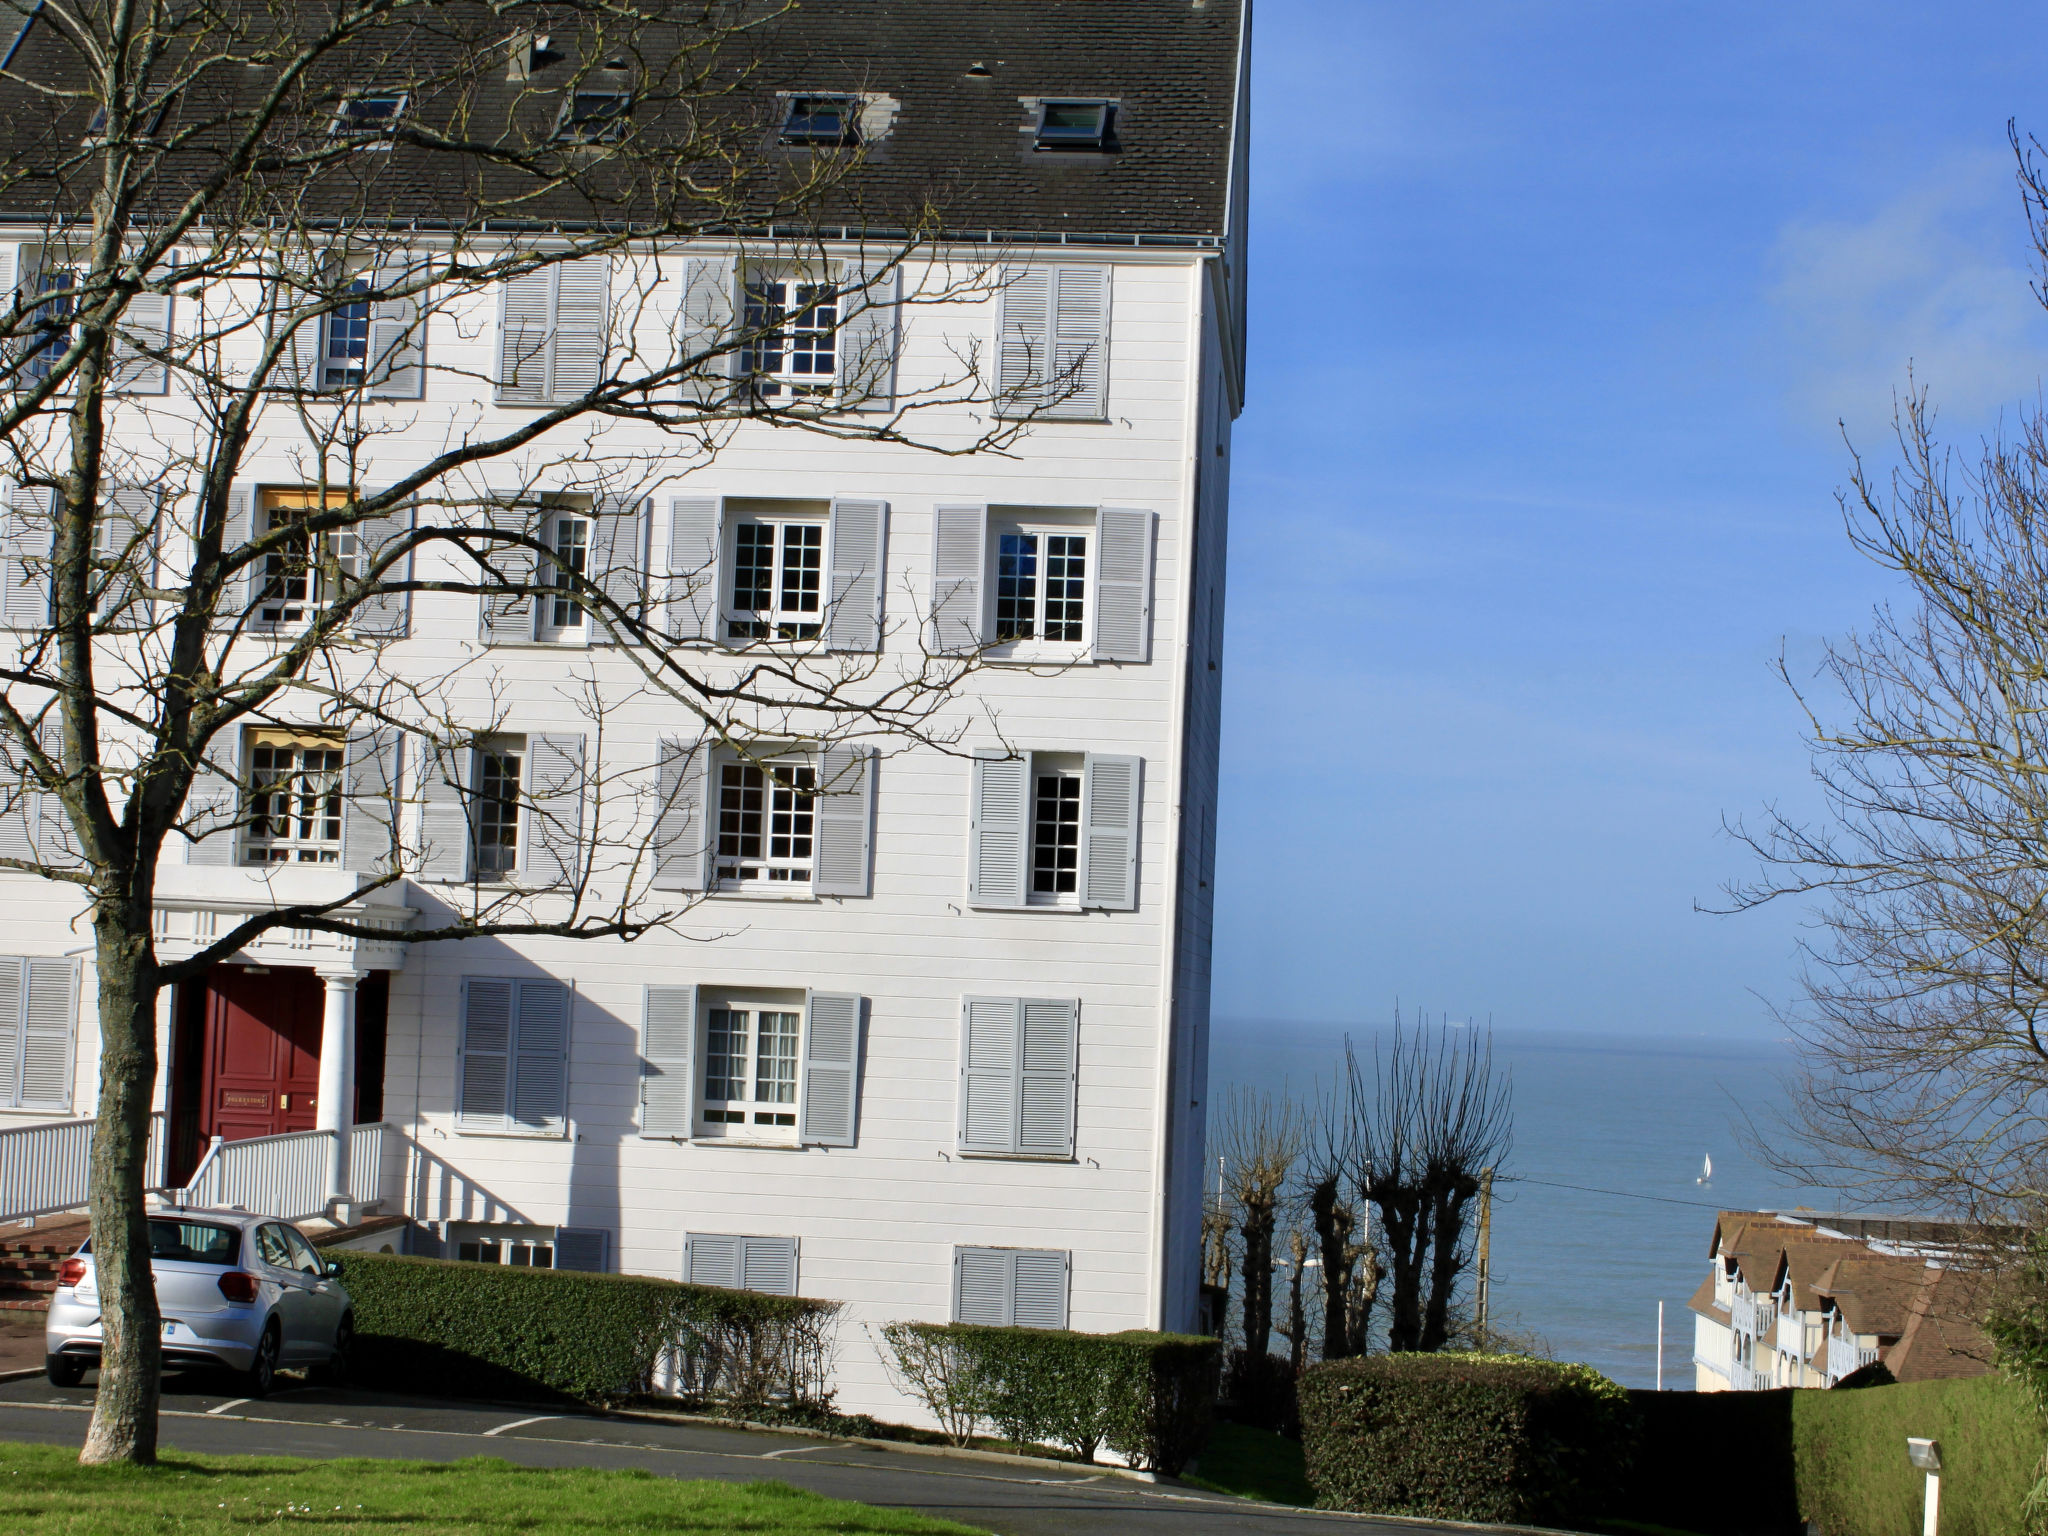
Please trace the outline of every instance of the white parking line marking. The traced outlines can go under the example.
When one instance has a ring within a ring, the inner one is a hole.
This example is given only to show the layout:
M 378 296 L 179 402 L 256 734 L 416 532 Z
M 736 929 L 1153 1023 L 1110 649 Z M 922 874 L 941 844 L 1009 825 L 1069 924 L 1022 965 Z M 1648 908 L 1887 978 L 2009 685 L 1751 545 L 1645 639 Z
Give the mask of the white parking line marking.
M 502 1424 L 490 1430 L 482 1432 L 484 1437 L 493 1437 L 515 1429 L 542 1422 L 550 1422 L 563 1416 L 538 1416 Z
M 210 1410 L 206 1410 L 207 1415 L 219 1415 L 229 1410 L 249 1403 L 252 1399 L 244 1398 L 237 1398 L 223 1403 Z
M 835 1448 L 829 1445 L 814 1445 L 811 1446 L 790 1447 L 764 1453 L 758 1459 L 777 1459 L 783 1457 L 810 1453 Z

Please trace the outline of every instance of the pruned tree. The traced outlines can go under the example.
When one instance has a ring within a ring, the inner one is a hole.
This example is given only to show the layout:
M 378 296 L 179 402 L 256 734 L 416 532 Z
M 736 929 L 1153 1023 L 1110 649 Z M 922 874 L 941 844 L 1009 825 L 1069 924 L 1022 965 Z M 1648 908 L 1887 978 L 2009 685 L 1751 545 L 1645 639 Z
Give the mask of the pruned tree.
M 1083 361 L 1010 353 L 994 382 L 971 341 L 954 345 L 950 372 L 899 379 L 895 365 L 908 317 L 989 294 L 992 267 L 949 255 L 933 188 L 890 201 L 872 194 L 855 134 L 778 156 L 759 59 L 792 4 L 380 0 L 180 6 L 0 2 L 28 27 L 0 70 L 0 213 L 35 230 L 0 313 L 0 473 L 13 484 L 4 611 L 13 639 L 0 672 L 0 867 L 37 875 L 78 904 L 91 937 L 102 1037 L 90 1207 L 106 1343 L 86 1461 L 153 1459 L 160 1355 L 143 1194 L 158 995 L 278 926 L 389 940 L 347 907 L 402 879 L 439 880 L 440 907 L 403 937 L 414 943 L 505 935 L 632 938 L 673 925 L 696 898 L 670 866 L 705 824 L 696 766 L 714 745 L 774 774 L 793 742 L 817 757 L 817 779 L 778 783 L 820 800 L 859 792 L 866 741 L 953 745 L 944 705 L 976 657 L 944 613 L 908 619 L 884 648 L 878 562 L 828 575 L 806 616 L 769 613 L 734 659 L 712 653 L 709 522 L 678 496 L 669 549 L 643 553 L 645 505 L 742 435 L 777 431 L 967 455 L 1004 447 L 1075 386 Z M 160 860 L 269 840 L 310 805 L 378 842 L 380 873 L 342 898 L 276 898 L 177 962 L 159 960 L 151 932 Z M 414 606 L 455 596 L 481 609 L 468 659 L 426 675 L 398 659 Z M 492 646 L 571 632 L 591 643 L 541 696 Z M 345 764 L 295 755 L 254 766 L 230 746 L 246 726 L 318 735 Z M 521 765 L 490 744 L 536 712 L 575 726 Z M 610 744 L 651 710 L 677 725 L 657 771 Z M 503 879 L 505 810 L 530 813 L 524 874 Z
M 1366 1235 L 1360 1222 L 1357 1118 L 1350 1100 L 1354 1080 L 1346 1071 L 1317 1093 L 1306 1136 L 1302 1167 L 1303 1205 L 1316 1239 L 1321 1318 L 1321 1356 L 1325 1359 L 1341 1359 L 1363 1351 L 1365 1335 L 1356 1313 L 1358 1268 Z
M 1761 1127 L 1763 1154 L 1790 1172 L 1891 1205 L 1950 1210 L 1995 1222 L 2035 1220 L 2048 1174 L 2048 724 L 2048 418 L 2038 404 L 2019 408 L 2015 428 L 1966 455 L 1941 442 L 1927 393 L 1909 381 L 1895 420 L 1899 459 L 1888 472 L 1871 470 L 1853 449 L 1851 482 L 1839 499 L 1851 546 L 1902 584 L 1901 601 L 1877 607 L 1866 629 L 1827 645 L 1815 689 L 1779 669 L 1806 717 L 1809 754 L 1826 813 L 1812 822 L 1773 807 L 1732 831 L 1761 861 L 1758 877 L 1730 888 L 1737 910 L 1788 898 L 1813 900 L 1819 936 L 1805 946 L 1800 1000 L 1782 1013 L 1802 1058 L 1783 1125 Z M 2038 142 L 2012 135 L 2019 185 L 2036 252 L 2048 273 L 2048 187 Z
M 1240 1269 L 1244 1290 L 1241 1311 L 1244 1350 L 1255 1358 L 1266 1354 L 1272 1330 L 1272 1285 L 1275 1262 L 1274 1240 L 1283 1194 L 1301 1148 L 1302 1130 L 1299 1107 L 1291 1100 L 1240 1087 L 1232 1090 L 1226 1100 L 1220 1144 L 1224 1167 L 1224 1187 L 1238 1238 Z
M 1371 1086 L 1367 1088 L 1358 1059 L 1346 1051 L 1352 1103 L 1359 1107 L 1357 1138 L 1361 1192 L 1377 1212 L 1390 1282 L 1386 1347 L 1391 1351 L 1435 1351 L 1450 1338 L 1454 1294 L 1473 1257 L 1467 1210 L 1480 1193 L 1483 1172 L 1500 1165 L 1512 1146 L 1512 1101 L 1508 1076 L 1494 1072 L 1490 1036 L 1474 1031 L 1420 1025 L 1408 1032 L 1397 1024 L 1385 1046 L 1375 1045 Z
M 1308 1257 L 1308 1244 L 1306 1236 L 1298 1226 L 1289 1232 L 1287 1250 L 1288 1274 L 1287 1307 L 1284 1327 L 1278 1329 L 1289 1343 L 1288 1358 L 1290 1371 L 1298 1376 L 1307 1357 L 1308 1334 L 1303 1295 L 1304 1272 Z

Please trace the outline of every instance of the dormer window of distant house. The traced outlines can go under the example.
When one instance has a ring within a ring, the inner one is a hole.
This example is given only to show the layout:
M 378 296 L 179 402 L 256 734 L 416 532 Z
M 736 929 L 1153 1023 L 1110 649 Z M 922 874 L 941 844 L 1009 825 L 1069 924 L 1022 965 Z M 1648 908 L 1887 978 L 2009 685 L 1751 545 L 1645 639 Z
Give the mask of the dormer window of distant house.
M 162 126 L 170 104 L 167 96 L 158 95 L 140 115 L 136 127 L 136 136 L 140 139 L 152 139 Z M 99 141 L 105 130 L 108 114 L 106 106 L 100 105 L 94 112 L 89 122 L 84 141 L 89 145 Z
M 799 95 L 788 98 L 779 135 L 782 144 L 816 147 L 849 147 L 860 143 L 861 98 L 853 95 Z
M 387 134 L 403 116 L 409 99 L 407 93 L 371 91 L 352 96 L 341 103 L 330 125 L 330 136 L 353 138 L 371 138 Z
M 1115 104 L 1104 100 L 1049 100 L 1042 102 L 1033 147 L 1039 151 L 1079 150 L 1100 151 L 1109 147 L 1114 124 Z
M 631 117 L 632 98 L 629 92 L 604 90 L 573 91 L 563 105 L 554 136 L 556 142 L 588 144 L 615 142 L 623 137 Z

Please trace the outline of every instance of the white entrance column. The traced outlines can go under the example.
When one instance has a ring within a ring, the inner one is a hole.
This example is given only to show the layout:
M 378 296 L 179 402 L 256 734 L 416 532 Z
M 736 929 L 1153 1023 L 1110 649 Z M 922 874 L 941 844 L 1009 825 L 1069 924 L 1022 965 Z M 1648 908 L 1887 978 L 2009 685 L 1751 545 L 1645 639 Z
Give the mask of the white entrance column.
M 336 1132 L 329 1149 L 329 1199 L 348 1199 L 350 1138 L 353 1127 L 356 993 L 359 977 L 352 972 L 334 973 L 319 972 L 324 988 L 316 1129 Z

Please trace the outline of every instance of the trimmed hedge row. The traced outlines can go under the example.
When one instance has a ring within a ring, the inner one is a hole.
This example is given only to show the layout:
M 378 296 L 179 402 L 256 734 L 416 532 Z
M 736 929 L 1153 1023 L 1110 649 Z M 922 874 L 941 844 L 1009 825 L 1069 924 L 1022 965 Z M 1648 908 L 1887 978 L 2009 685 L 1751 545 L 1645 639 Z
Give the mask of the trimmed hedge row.
M 955 1443 L 966 1444 L 984 1422 L 1018 1447 L 1048 1443 L 1063 1446 L 1086 1462 L 1104 1445 L 1153 1470 L 1175 1475 L 1199 1452 L 1213 1417 L 1221 1346 L 1212 1338 L 1134 1331 L 1105 1335 L 1029 1328 L 901 1322 L 883 1328 L 901 1387 L 924 1403 Z
M 1307 1472 L 1321 1508 L 1508 1524 L 1573 1525 L 1610 1511 L 1619 1497 L 1633 1423 L 1626 1391 L 1589 1367 L 1510 1356 L 1400 1354 L 1347 1359 L 1318 1365 L 1301 1376 L 1299 1407 Z
M 332 1250 L 351 1301 L 357 1333 L 351 1369 L 382 1385 L 465 1395 L 525 1396 L 540 1393 L 596 1402 L 647 1390 L 662 1364 L 673 1366 L 683 1394 L 722 1404 L 827 1403 L 832 1327 L 840 1304 L 689 1285 L 655 1278 L 549 1270 Z

